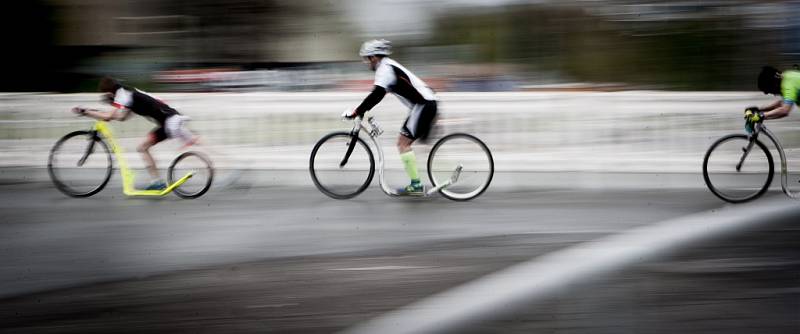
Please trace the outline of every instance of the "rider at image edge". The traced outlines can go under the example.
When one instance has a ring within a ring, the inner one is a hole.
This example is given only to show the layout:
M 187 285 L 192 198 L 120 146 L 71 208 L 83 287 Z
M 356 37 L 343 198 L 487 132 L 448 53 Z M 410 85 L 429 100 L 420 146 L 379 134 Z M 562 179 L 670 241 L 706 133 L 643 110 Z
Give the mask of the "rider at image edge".
M 100 80 L 98 89 L 103 95 L 103 101 L 112 105 L 114 109 L 106 112 L 80 107 L 75 107 L 71 110 L 77 114 L 84 115 L 98 120 L 109 121 L 113 120 L 124 121 L 130 117 L 131 113 L 135 113 L 145 117 L 158 125 L 151 131 L 137 149 L 142 154 L 152 181 L 146 190 L 163 190 L 168 186 L 160 176 L 154 160 L 149 151 L 151 147 L 168 138 L 178 138 L 184 143 L 184 147 L 189 146 L 197 142 L 198 138 L 191 133 L 185 126 L 188 117 L 182 115 L 161 100 L 147 93 L 132 87 L 123 86 L 117 79 L 105 77 Z
M 433 90 L 428 87 L 422 80 L 396 61 L 388 57 L 391 53 L 391 42 L 383 39 L 364 42 L 360 50 L 359 55 L 371 70 L 375 72 L 374 86 L 372 91 L 359 106 L 352 110 L 345 111 L 343 116 L 349 118 L 360 116 L 370 110 L 381 101 L 387 92 L 391 92 L 404 104 L 409 108 L 409 114 L 401 128 L 397 143 L 397 147 L 406 172 L 411 180 L 409 185 L 398 190 L 398 195 L 405 195 L 420 196 L 424 194 L 424 187 L 421 183 L 415 154 L 411 147 L 412 143 L 418 139 L 425 141 L 435 121 L 437 112 L 437 98 Z
M 752 132 L 752 125 L 767 119 L 776 119 L 786 117 L 798 101 L 798 95 L 800 92 L 800 71 L 796 70 L 789 70 L 782 72 L 771 66 L 764 66 L 761 71 L 758 78 L 758 89 L 765 93 L 782 97 L 767 106 L 761 107 L 748 107 L 745 111 L 746 128 L 748 132 Z

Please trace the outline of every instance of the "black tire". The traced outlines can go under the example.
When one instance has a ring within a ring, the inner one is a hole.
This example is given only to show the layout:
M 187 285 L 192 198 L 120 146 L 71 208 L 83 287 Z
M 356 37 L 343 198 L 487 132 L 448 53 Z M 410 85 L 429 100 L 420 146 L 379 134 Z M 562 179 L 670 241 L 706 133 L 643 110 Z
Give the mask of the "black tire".
M 373 154 L 371 150 L 364 140 L 356 136 L 355 145 L 346 166 L 350 168 L 346 170 L 338 165 L 344 157 L 353 138 L 350 132 L 335 132 L 322 137 L 315 145 L 311 153 L 309 163 L 309 170 L 312 180 L 317 188 L 327 196 L 337 199 L 347 199 L 352 198 L 363 192 L 370 184 L 373 178 L 375 170 L 375 164 Z M 336 177 L 329 178 L 323 175 L 327 173 L 337 173 Z M 340 184 L 334 184 L 328 180 L 336 180 Z
M 112 173 L 112 160 L 110 151 L 107 145 L 95 132 L 85 131 L 76 131 L 66 135 L 57 141 L 50 152 L 48 160 L 48 172 L 51 179 L 58 190 L 71 197 L 89 197 L 101 191 L 109 181 Z M 85 156 L 87 157 L 86 161 L 92 161 L 88 164 L 78 165 L 79 160 Z M 91 152 L 85 155 L 88 145 L 93 145 Z M 85 180 L 87 175 L 97 175 L 89 180 Z M 68 180 L 72 177 L 76 180 Z M 73 162 L 75 166 L 71 167 Z
M 711 192 L 721 199 L 731 203 L 741 203 L 755 199 L 763 195 L 768 189 L 773 179 L 774 167 L 772 155 L 763 143 L 756 139 L 755 146 L 751 150 L 746 160 L 749 171 L 736 170 L 736 166 L 749 142 L 748 136 L 743 134 L 734 134 L 720 138 L 710 146 L 705 155 L 703 163 L 703 174 L 705 182 Z
M 193 172 L 193 176 L 184 183 L 173 190 L 176 195 L 185 199 L 193 199 L 201 196 L 209 190 L 213 181 L 214 171 L 211 161 L 203 155 L 197 152 L 185 152 L 175 158 L 169 167 L 168 172 L 168 181 L 170 185 L 181 178 L 186 175 L 185 172 Z
M 481 140 L 474 136 L 462 133 L 455 133 L 446 136 L 437 141 L 430 151 L 427 164 L 427 172 L 433 186 L 435 187 L 449 180 L 457 165 L 461 165 L 463 169 L 458 181 L 454 184 L 438 191 L 446 198 L 457 201 L 465 201 L 473 199 L 482 194 L 490 186 L 494 172 L 494 164 L 492 155 L 490 150 Z

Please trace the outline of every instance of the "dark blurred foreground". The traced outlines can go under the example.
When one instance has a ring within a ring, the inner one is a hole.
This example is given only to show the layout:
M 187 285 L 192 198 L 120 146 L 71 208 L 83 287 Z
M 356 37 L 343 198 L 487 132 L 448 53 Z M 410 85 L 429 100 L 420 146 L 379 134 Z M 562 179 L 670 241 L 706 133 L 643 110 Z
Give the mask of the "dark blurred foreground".
M 586 235 L 551 234 L 481 238 L 420 245 L 411 249 L 395 249 L 373 252 L 301 257 L 234 265 L 56 291 L 0 301 L 0 327 L 13 332 L 50 333 L 62 332 L 85 333 L 122 332 L 227 333 L 328 333 L 343 329 L 421 298 L 537 255 L 569 246 Z M 574 333 L 756 333 L 797 333 L 800 328 L 798 280 L 800 249 L 796 241 L 800 232 L 790 221 L 773 229 L 754 232 L 735 239 L 684 252 L 667 261 L 646 263 L 607 279 L 568 291 L 541 305 L 534 305 L 502 321 L 481 324 L 465 331 L 471 333 L 520 333 L 543 332 Z
M 5 186 L 4 222 L 4 279 L 14 284 L 39 281 L 45 283 L 73 282 L 69 286 L 0 299 L 0 332 L 23 333 L 328 333 L 342 330 L 389 311 L 520 262 L 629 229 L 696 212 L 712 211 L 723 205 L 705 190 L 587 191 L 545 189 L 511 192 L 496 189 L 465 206 L 439 198 L 407 200 L 385 197 L 376 188 L 351 201 L 335 201 L 307 188 L 263 188 L 218 190 L 196 201 L 123 199 L 114 188 L 87 200 L 68 199 L 45 185 Z M 690 249 L 678 249 L 666 260 L 646 261 L 602 279 L 588 277 L 541 304 L 532 305 L 500 321 L 478 324 L 465 332 L 486 333 L 520 333 L 543 332 L 572 333 L 798 333 L 800 249 L 796 216 L 758 230 L 745 232 L 736 237 Z M 106 209 L 89 216 L 84 213 L 102 204 Z M 782 194 L 774 193 L 761 201 L 783 199 Z

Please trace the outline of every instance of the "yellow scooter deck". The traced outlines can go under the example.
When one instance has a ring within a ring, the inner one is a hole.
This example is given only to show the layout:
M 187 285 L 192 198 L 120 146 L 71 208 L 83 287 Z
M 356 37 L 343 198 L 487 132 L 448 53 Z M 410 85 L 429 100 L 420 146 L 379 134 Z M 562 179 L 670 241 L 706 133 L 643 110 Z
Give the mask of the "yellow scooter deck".
M 184 183 L 194 175 L 191 172 L 186 175 L 177 181 L 173 183 L 166 188 L 162 190 L 146 190 L 136 189 L 132 187 L 125 187 L 124 194 L 128 196 L 163 196 L 168 194 L 176 188 Z

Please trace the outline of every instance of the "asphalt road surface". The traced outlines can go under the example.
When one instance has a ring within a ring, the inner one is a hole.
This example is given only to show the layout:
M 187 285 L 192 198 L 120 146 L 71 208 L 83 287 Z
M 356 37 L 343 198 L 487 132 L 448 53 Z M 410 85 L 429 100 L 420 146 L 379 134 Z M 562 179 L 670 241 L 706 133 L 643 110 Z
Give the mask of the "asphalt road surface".
M 440 198 L 388 198 L 375 186 L 355 199 L 344 201 L 329 199 L 312 187 L 276 187 L 232 188 L 214 191 L 197 200 L 124 198 L 118 188 L 111 187 L 89 199 L 67 198 L 45 183 L 0 185 L 0 258 L 0 332 L 74 333 L 113 332 L 227 333 L 236 332 L 325 333 L 342 330 L 435 293 L 540 255 L 627 230 L 725 206 L 705 189 L 576 190 L 572 189 L 491 190 L 473 202 L 459 203 Z M 504 319 L 482 323 L 465 331 L 479 333 L 666 333 L 797 333 L 800 329 L 800 228 L 796 219 L 693 249 L 682 249 L 663 261 L 647 262 L 559 293 L 557 298 L 522 309 Z M 769 201 L 783 196 L 774 192 L 761 200 Z

